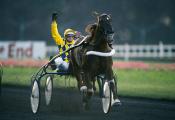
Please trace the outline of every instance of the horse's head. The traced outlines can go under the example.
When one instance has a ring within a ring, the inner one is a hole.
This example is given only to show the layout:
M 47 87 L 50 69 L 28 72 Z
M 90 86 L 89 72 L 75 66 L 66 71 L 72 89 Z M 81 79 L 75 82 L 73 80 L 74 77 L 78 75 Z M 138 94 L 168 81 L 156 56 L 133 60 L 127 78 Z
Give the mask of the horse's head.
M 105 39 L 108 43 L 112 43 L 113 41 L 114 32 L 112 27 L 111 20 L 111 15 L 106 14 L 102 14 L 98 16 L 97 15 L 99 29 Z

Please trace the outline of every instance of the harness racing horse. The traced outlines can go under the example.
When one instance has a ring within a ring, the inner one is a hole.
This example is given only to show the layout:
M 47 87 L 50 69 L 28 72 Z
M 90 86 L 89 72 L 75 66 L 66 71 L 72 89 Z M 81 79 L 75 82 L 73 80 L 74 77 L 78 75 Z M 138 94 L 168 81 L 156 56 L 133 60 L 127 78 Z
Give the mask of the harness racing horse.
M 114 74 L 112 68 L 113 63 L 112 56 L 115 52 L 116 51 L 112 48 L 112 44 L 114 32 L 112 28 L 111 21 L 111 16 L 107 14 L 96 15 L 97 21 L 97 23 L 90 25 L 91 32 L 91 36 L 86 37 L 86 39 L 83 45 L 76 48 L 71 51 L 71 64 L 73 72 L 78 82 L 78 87 L 82 92 L 86 91 L 86 97 L 84 97 L 83 101 L 84 103 L 88 103 L 88 101 L 91 97 L 95 88 L 95 83 L 94 85 L 97 76 L 99 75 L 103 75 L 106 81 L 112 81 L 114 84 Z M 77 44 L 83 40 L 81 39 L 74 44 Z M 115 99 L 115 90 L 113 90 L 114 97 Z

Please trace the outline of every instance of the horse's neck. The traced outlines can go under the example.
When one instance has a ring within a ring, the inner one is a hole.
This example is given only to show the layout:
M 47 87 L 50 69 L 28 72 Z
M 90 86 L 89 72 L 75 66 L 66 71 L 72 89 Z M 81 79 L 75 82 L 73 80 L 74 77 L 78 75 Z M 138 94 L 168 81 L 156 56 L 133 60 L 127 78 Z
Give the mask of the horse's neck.
M 98 26 L 93 36 L 91 36 L 91 38 L 90 45 L 94 46 L 94 49 L 101 51 L 108 51 L 110 48 L 108 44 L 104 39 L 106 39 L 102 36 L 104 35 L 100 32 L 99 28 L 100 29 Z
M 100 44 L 99 41 L 100 43 L 99 39 L 103 39 L 102 36 L 102 32 L 101 34 L 100 30 L 99 26 L 98 26 L 95 31 L 95 33 L 93 33 L 92 37 L 91 35 L 91 42 L 90 40 L 91 45 L 96 45 Z

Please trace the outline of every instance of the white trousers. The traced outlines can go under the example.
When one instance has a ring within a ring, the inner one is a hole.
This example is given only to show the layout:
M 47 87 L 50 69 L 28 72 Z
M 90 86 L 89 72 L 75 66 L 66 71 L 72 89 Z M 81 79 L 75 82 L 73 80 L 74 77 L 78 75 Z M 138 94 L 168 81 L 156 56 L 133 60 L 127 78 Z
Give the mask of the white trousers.
M 69 67 L 69 63 L 68 63 L 64 61 L 63 60 L 61 57 L 59 57 L 54 60 L 56 64 L 58 69 L 61 70 L 67 71 Z

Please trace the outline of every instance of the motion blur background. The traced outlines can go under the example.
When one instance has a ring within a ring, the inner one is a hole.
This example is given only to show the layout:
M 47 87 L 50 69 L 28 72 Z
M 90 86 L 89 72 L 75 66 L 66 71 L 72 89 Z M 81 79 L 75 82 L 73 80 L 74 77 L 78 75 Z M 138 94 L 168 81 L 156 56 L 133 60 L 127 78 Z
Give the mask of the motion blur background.
M 22 40 L 22 41 L 29 40 L 44 40 L 49 45 L 54 45 L 53 41 L 50 34 L 50 30 L 51 16 L 54 11 L 57 11 L 59 15 L 58 18 L 59 30 L 62 35 L 64 29 L 68 28 L 72 28 L 82 32 L 84 35 L 85 33 L 84 29 L 87 24 L 95 22 L 95 20 L 92 16 L 92 12 L 96 11 L 100 13 L 107 13 L 112 15 L 113 21 L 112 21 L 115 32 L 116 32 L 115 41 L 116 44 L 126 44 L 124 43 L 133 44 L 157 44 L 161 41 L 166 44 L 175 44 L 175 13 L 174 15 L 175 7 L 175 0 L 48 0 L 50 1 L 44 0 L 0 0 L 0 41 L 4 41 L 13 40 L 17 41 Z

